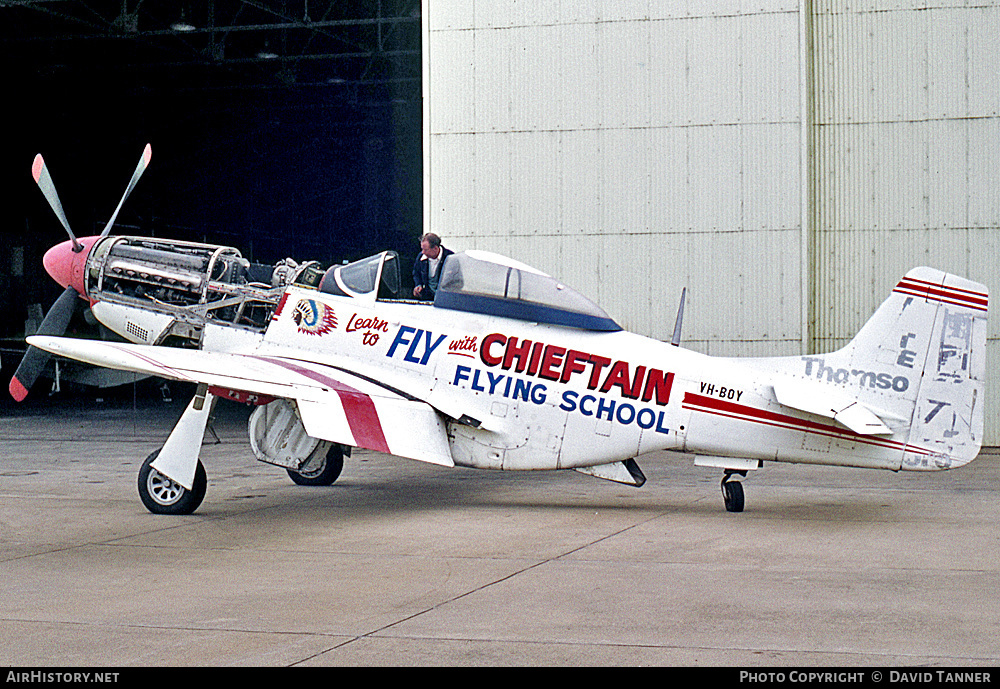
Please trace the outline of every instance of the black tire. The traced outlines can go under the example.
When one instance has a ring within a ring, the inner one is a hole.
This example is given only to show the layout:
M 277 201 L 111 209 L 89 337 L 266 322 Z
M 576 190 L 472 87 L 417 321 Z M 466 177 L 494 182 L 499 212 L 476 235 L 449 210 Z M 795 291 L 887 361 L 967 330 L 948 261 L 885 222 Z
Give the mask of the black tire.
M 156 450 L 147 457 L 138 473 L 138 492 L 145 507 L 153 514 L 174 515 L 190 515 L 199 507 L 205 496 L 207 487 L 207 477 L 203 464 L 198 461 L 192 490 L 188 490 L 155 470 L 151 465 L 161 450 Z
M 722 483 L 722 489 L 725 507 L 727 511 L 736 513 L 744 511 L 744 492 L 742 484 L 736 480 L 732 482 L 726 482 Z
M 289 476 L 295 484 L 306 486 L 328 486 L 333 484 L 342 472 L 344 464 L 343 446 L 335 443 L 328 450 L 321 465 L 308 472 L 303 473 L 286 469 Z

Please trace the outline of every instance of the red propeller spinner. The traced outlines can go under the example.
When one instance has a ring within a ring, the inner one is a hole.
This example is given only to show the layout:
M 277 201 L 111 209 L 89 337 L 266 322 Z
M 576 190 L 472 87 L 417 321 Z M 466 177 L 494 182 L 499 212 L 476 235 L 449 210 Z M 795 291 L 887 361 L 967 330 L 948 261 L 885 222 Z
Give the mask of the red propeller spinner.
M 63 287 L 73 287 L 80 296 L 85 296 L 86 270 L 86 264 L 91 248 L 102 237 L 96 236 L 79 238 L 78 243 L 80 250 L 76 249 L 72 240 L 68 240 L 54 246 L 47 251 L 43 258 L 43 266 L 51 278 Z

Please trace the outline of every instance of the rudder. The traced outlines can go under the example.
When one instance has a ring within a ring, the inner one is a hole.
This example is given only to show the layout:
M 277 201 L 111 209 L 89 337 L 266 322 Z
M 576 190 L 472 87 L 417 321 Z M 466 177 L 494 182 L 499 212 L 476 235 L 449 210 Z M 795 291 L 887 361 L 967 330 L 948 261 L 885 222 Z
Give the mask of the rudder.
M 977 456 L 982 446 L 984 426 L 984 388 L 988 306 L 988 290 L 984 285 L 939 271 L 924 268 L 911 271 L 900 282 L 894 291 L 918 301 L 936 305 L 936 314 L 924 368 L 902 468 L 913 470 L 931 470 L 952 468 L 966 464 Z
M 975 458 L 981 448 L 984 423 L 983 399 L 988 291 L 984 285 L 932 268 L 921 267 L 909 271 L 897 284 L 890 295 L 847 347 L 825 358 L 869 378 L 861 380 L 859 400 L 891 417 L 910 422 L 900 468 L 911 470 L 947 469 L 963 465 Z

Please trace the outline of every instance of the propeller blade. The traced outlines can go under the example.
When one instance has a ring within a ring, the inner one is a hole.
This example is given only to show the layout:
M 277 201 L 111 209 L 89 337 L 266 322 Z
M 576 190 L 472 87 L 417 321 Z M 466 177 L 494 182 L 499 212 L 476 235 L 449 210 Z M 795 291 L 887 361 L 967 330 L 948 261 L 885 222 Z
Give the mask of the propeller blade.
M 151 147 L 148 143 L 144 149 L 143 153 L 124 194 L 110 219 L 102 232 L 100 236 L 104 237 L 108 235 L 125 201 L 132 191 L 141 177 L 149 163 L 151 158 Z
M 9 392 L 16 401 L 22 401 L 47 364 L 51 356 L 49 353 L 32 346 L 29 346 L 9 385 Z M 72 287 L 67 287 L 49 310 L 39 327 L 36 334 L 54 335 L 59 336 L 64 335 L 76 307 L 76 303 L 79 296 L 76 290 Z
M 35 181 L 71 239 L 75 251 L 79 252 L 83 248 L 72 231 L 63 209 L 55 187 L 41 154 L 35 157 L 32 167 L 32 174 Z

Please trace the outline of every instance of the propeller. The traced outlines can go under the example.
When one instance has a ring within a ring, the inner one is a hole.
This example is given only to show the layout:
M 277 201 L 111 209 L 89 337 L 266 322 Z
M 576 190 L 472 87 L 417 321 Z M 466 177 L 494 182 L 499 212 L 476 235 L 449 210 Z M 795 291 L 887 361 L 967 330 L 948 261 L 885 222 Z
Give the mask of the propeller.
M 147 143 L 140 159 L 125 191 L 115 210 L 100 236 L 102 238 L 108 235 L 124 203 L 134 188 L 144 172 L 150 161 L 151 157 L 151 145 Z
M 15 400 L 22 401 L 28 393 L 29 389 L 44 369 L 48 362 L 51 355 L 47 352 L 30 345 L 9 384 L 9 392 Z M 36 334 L 41 335 L 63 335 L 75 310 L 78 294 L 75 288 L 69 286 L 63 292 L 46 314 Z
M 87 245 L 78 240 L 69 225 L 54 184 L 41 154 L 37 155 L 32 166 L 32 175 L 43 194 L 69 236 L 69 245 L 59 245 L 47 251 L 45 263 L 49 273 L 61 283 L 65 283 L 65 289 L 47 313 L 37 331 L 38 335 L 64 335 L 77 306 L 77 298 L 83 296 L 71 279 L 73 267 L 86 261 L 86 255 L 78 256 L 100 239 L 108 235 L 124 203 L 143 174 L 151 159 L 151 146 L 147 144 L 125 191 L 114 212 L 99 237 L 86 239 Z M 22 401 L 47 364 L 51 354 L 30 345 L 9 384 L 9 392 L 15 400 Z

